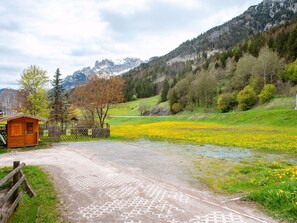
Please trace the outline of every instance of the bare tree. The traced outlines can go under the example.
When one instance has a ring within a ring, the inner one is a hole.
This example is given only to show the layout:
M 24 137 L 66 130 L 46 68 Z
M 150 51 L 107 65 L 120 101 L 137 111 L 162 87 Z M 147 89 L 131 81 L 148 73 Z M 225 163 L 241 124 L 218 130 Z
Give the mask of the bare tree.
M 4 114 L 7 115 L 12 115 L 14 111 L 13 106 L 14 108 L 16 96 L 14 91 L 13 91 L 9 89 L 5 89 L 2 96 L 3 96 L 2 103 L 4 110 Z
M 90 88 L 88 82 L 88 84 L 77 86 L 79 87 L 76 87 L 72 95 L 72 99 L 74 106 L 80 108 L 85 119 L 89 122 L 94 124 L 95 122 L 95 108 L 93 100 L 91 96 L 93 93 Z
M 91 78 L 90 79 L 89 83 L 91 88 L 93 92 L 93 96 L 95 105 L 95 109 L 100 121 L 100 126 L 103 127 L 105 118 L 106 118 L 111 105 L 117 103 L 124 101 L 124 81 L 121 77 L 117 76 L 102 76 L 104 75 L 98 76 L 96 75 Z
M 103 127 L 105 119 L 106 118 L 111 105 L 117 103 L 124 101 L 124 93 L 123 95 L 124 87 L 124 81 L 120 76 L 115 76 L 93 75 L 88 80 L 87 84 L 80 86 L 75 90 L 74 95 L 75 95 L 74 100 L 77 106 L 81 107 L 88 111 L 93 116 L 91 117 L 95 118 L 95 114 L 98 116 L 101 128 Z
M 195 101 L 198 102 L 198 105 L 203 106 L 209 107 L 213 104 L 214 100 L 214 96 L 216 95 L 216 87 L 217 81 L 214 75 L 211 73 L 207 71 L 201 71 L 195 81 L 193 81 L 191 85 L 193 89 Z
M 236 68 L 235 73 L 232 79 L 232 84 L 234 89 L 235 88 L 236 90 L 240 90 L 244 88 L 249 82 L 249 81 L 253 74 L 253 68 L 255 65 L 257 61 L 257 58 L 249 54 L 245 54 L 238 62 Z
M 284 69 L 284 60 L 278 57 L 277 53 L 272 51 L 272 50 L 267 47 L 263 47 L 260 51 L 259 56 L 257 59 L 257 62 L 254 67 L 254 74 L 259 75 L 263 78 L 264 85 L 269 84 L 275 84 L 276 80 L 279 80 L 280 76 Z

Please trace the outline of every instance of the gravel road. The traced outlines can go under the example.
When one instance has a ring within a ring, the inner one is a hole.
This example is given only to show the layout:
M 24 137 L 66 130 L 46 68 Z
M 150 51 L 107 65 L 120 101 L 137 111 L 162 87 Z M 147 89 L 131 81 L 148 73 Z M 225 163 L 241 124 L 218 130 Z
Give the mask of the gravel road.
M 144 141 L 135 142 L 93 141 L 91 142 L 67 143 L 54 144 L 51 149 L 22 152 L 16 152 L 0 155 L 0 166 L 10 166 L 13 160 L 19 160 L 29 165 L 41 165 L 52 175 L 57 190 L 62 201 L 62 211 L 64 219 L 68 222 L 97 222 L 170 222 L 174 223 L 181 222 L 210 222 L 214 223 L 251 222 L 276 222 L 253 208 L 239 201 L 226 201 L 226 197 L 215 196 L 211 192 L 191 187 L 189 183 L 191 179 L 188 173 L 188 163 L 185 157 L 168 152 L 164 147 L 173 148 L 178 145 Z

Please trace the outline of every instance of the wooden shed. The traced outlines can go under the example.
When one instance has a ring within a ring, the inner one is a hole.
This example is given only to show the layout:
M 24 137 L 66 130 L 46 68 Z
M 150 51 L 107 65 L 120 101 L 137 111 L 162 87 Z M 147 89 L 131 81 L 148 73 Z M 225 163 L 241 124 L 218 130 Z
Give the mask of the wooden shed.
M 12 116 L 11 116 L 0 119 L 0 123 L 6 121 L 7 123 L 6 127 L 7 135 L 7 148 L 20 147 L 33 146 L 38 145 L 39 127 L 39 121 L 46 121 L 46 119 L 30 115 L 24 114 L 20 114 Z

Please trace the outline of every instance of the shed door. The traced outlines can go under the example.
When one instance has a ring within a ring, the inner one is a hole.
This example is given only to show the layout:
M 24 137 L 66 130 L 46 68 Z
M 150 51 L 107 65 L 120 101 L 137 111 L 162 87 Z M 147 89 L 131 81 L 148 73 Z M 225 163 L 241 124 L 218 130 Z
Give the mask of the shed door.
M 26 122 L 25 127 L 25 144 L 28 145 L 33 145 L 37 144 L 37 137 L 35 132 L 34 134 L 34 123 L 32 122 Z
M 8 147 L 19 147 L 24 146 L 24 132 L 23 123 L 16 123 L 18 122 L 14 123 L 8 124 Z

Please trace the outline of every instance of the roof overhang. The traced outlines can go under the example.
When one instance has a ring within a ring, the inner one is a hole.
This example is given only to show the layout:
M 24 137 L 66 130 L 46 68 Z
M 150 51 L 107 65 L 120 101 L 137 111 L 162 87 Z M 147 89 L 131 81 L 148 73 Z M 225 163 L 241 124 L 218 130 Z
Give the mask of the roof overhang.
M 31 115 L 25 114 L 15 114 L 17 115 L 8 116 L 1 119 L 0 118 L 0 122 L 8 121 L 20 118 L 30 118 L 45 122 L 47 121 L 47 119 Z

